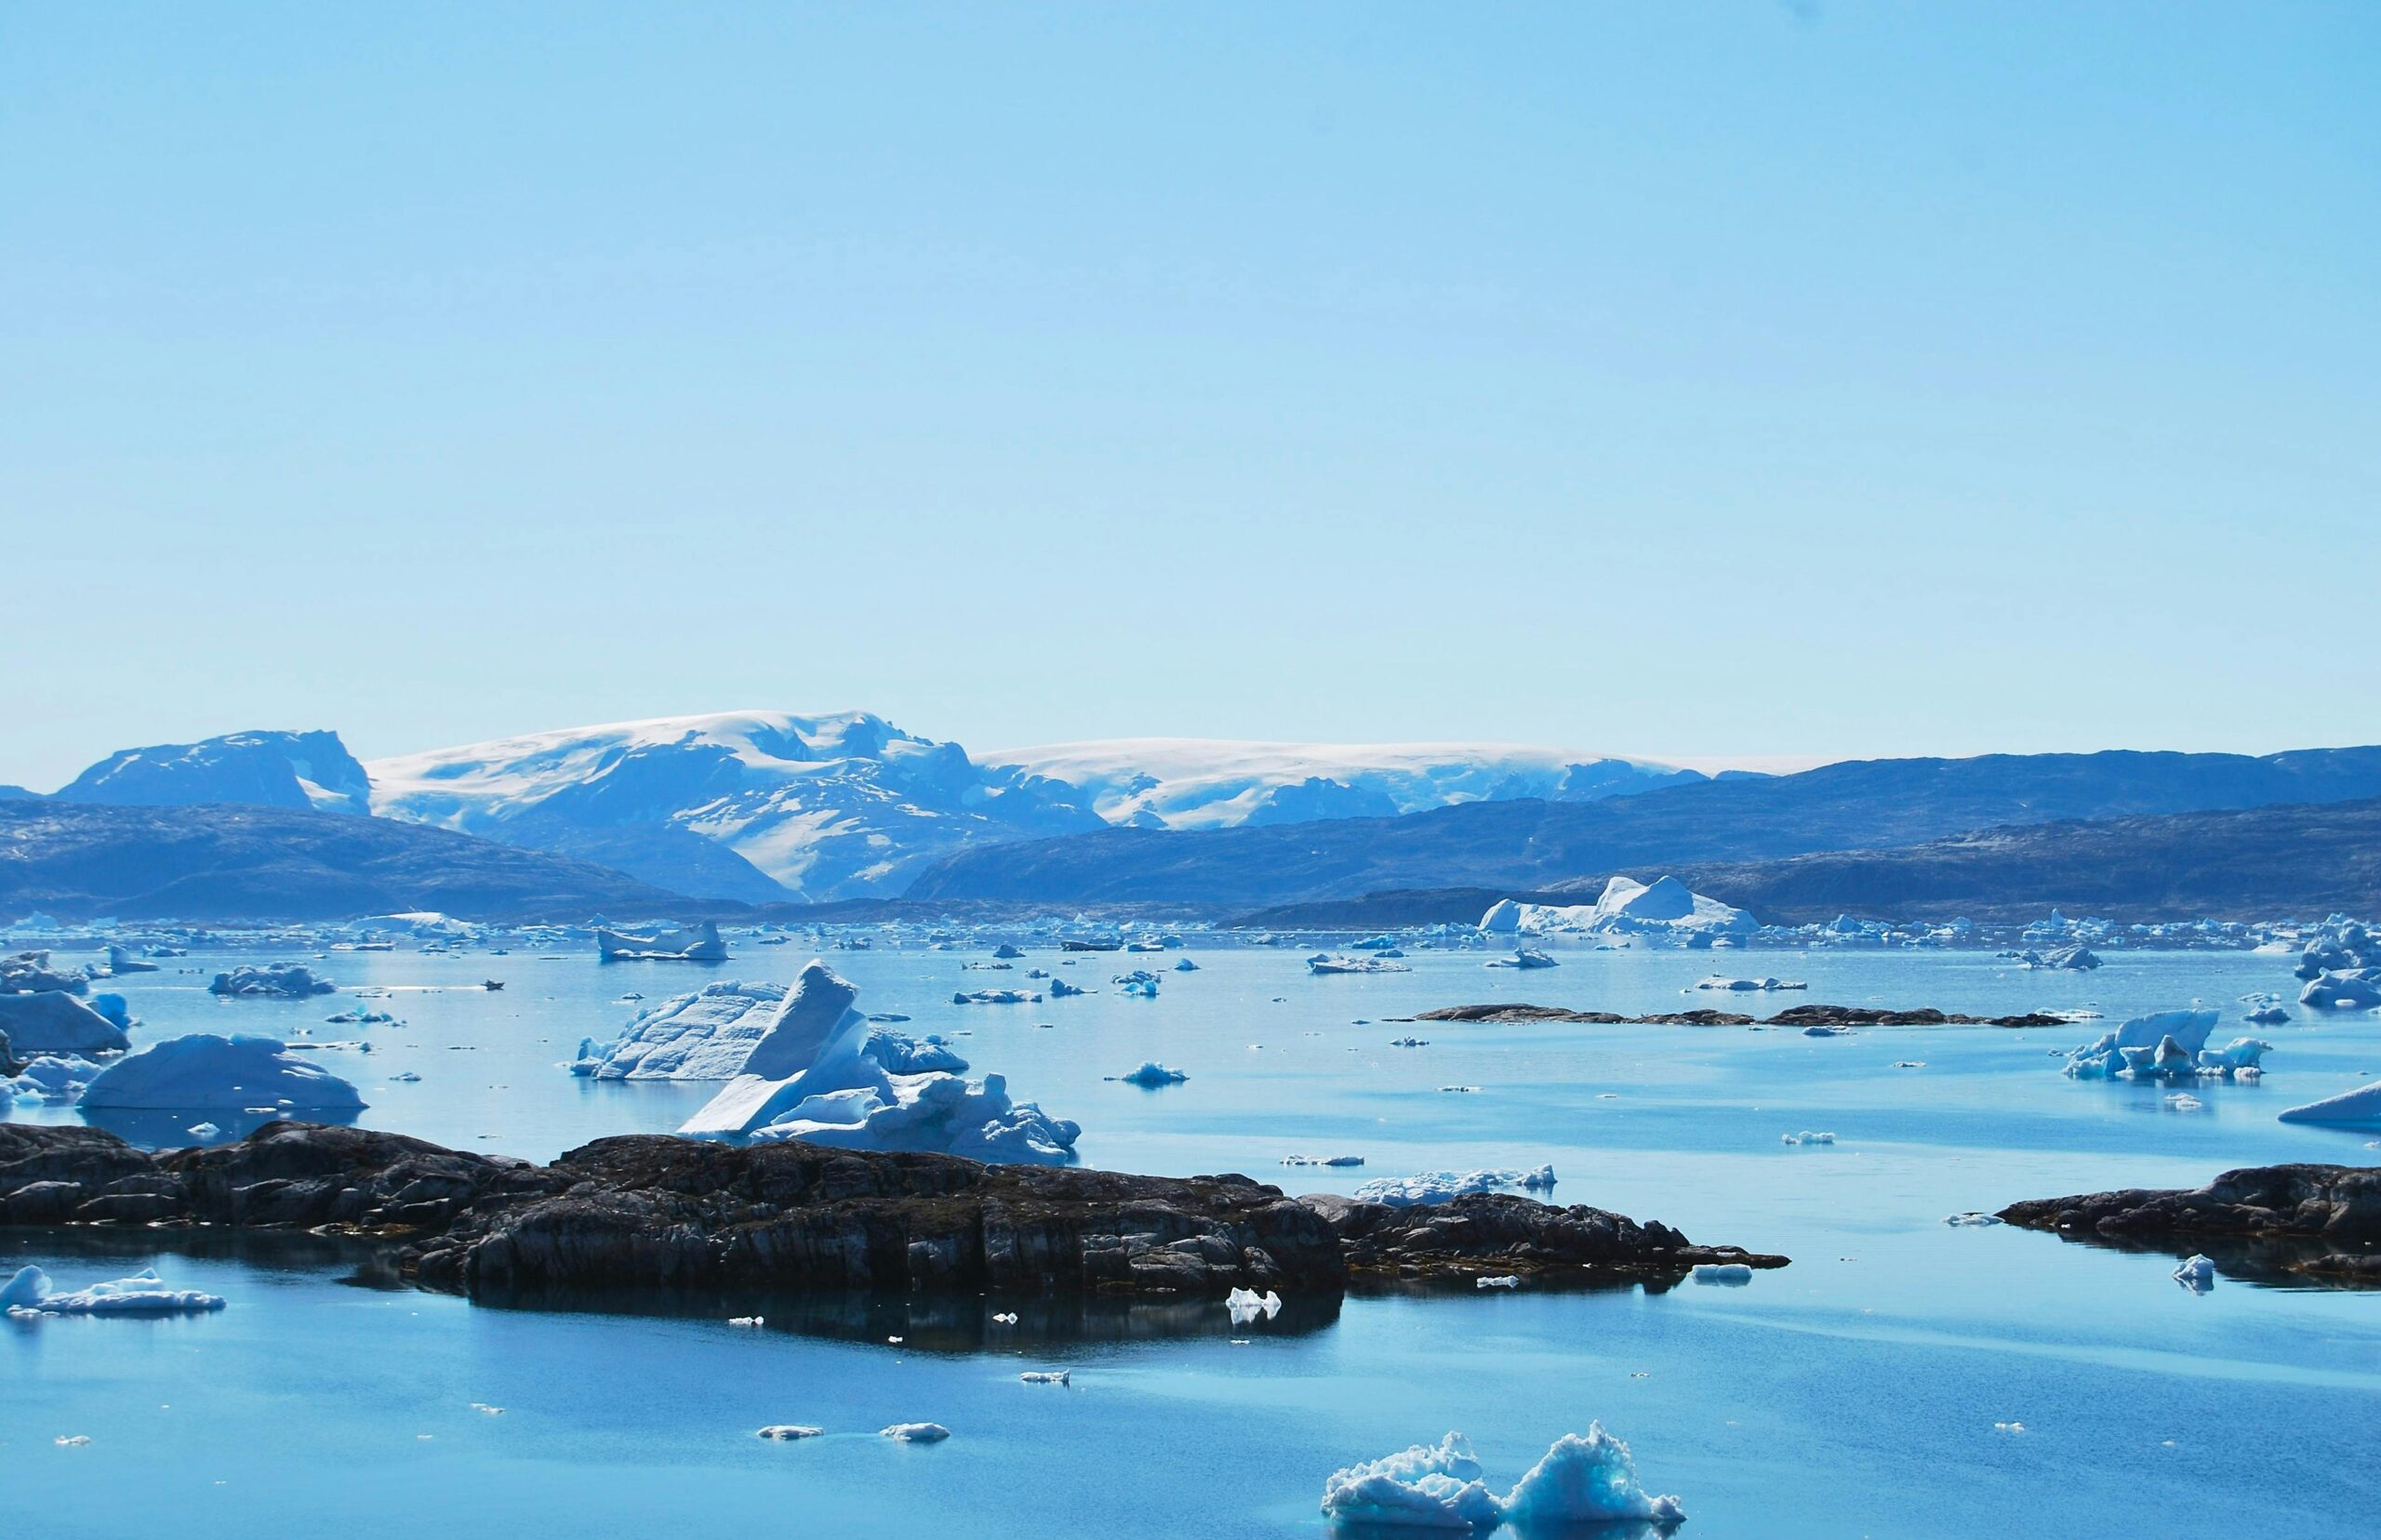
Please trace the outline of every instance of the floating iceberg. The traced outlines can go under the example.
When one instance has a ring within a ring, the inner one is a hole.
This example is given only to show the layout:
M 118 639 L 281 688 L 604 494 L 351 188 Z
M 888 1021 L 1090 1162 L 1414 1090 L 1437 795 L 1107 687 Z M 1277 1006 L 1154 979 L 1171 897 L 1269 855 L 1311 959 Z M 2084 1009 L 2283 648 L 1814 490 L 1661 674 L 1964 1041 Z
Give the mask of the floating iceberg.
M 121 975 L 155 972 L 159 971 L 159 964 L 135 957 L 124 946 L 112 944 L 106 948 L 109 972 L 113 975 Z
M 1749 1284 L 1752 1279 L 1752 1270 L 1749 1265 L 1737 1263 L 1698 1264 L 1691 1269 L 1691 1279 L 1695 1283 L 1728 1286 L 1740 1286 Z
M 1557 1181 L 1550 1163 L 1528 1171 L 1479 1169 L 1466 1173 L 1430 1172 L 1405 1177 L 1377 1179 L 1360 1185 L 1352 1196 L 1358 1201 L 1397 1207 L 1443 1202 L 1459 1196 L 1519 1188 L 1533 1191 L 1551 1190 Z
M 951 1431 L 941 1425 L 928 1422 L 894 1424 L 881 1430 L 881 1436 L 899 1441 L 916 1443 L 930 1443 L 943 1441 L 951 1437 Z
M 876 1027 L 856 1008 L 857 989 L 814 960 L 778 1005 L 762 1035 L 730 1082 L 679 1131 L 685 1135 L 714 1138 L 797 1139 L 837 1148 L 936 1151 L 984 1161 L 1055 1164 L 1071 1161 L 1080 1125 L 1044 1114 L 1032 1103 L 1013 1103 L 997 1073 L 974 1083 L 963 1078 L 965 1062 L 935 1041 L 918 1042 Z
M 1128 1083 L 1147 1088 L 1156 1088 L 1186 1082 L 1189 1077 L 1185 1072 L 1161 1064 L 1153 1060 L 1144 1062 L 1135 1069 L 1124 1075 L 1111 1078 Z
M 88 976 L 83 968 L 53 968 L 48 950 L 27 950 L 0 957 L 0 996 L 54 991 L 80 994 L 88 990 Z
M 120 1280 L 100 1282 L 71 1292 L 55 1292 L 47 1274 L 38 1267 L 25 1267 L 0 1289 L 0 1305 L 9 1318 L 20 1320 L 58 1315 L 158 1315 L 216 1311 L 226 1307 L 223 1298 L 193 1290 L 169 1289 L 152 1269 Z
M 2381 1005 L 2381 967 L 2323 973 L 2308 983 L 2299 995 L 2300 1003 L 2322 1009 L 2369 1009 Z
M 1013 989 L 954 992 L 951 1002 L 957 1004 L 998 1005 L 1042 1002 L 1043 997 L 1040 993 Z
M 2279 1121 L 2304 1123 L 2347 1125 L 2381 1125 L 2381 1080 L 2316 1102 L 2290 1109 L 2279 1114 Z
M 1807 983 L 1783 981 L 1772 976 L 1758 978 L 1734 978 L 1712 975 L 1701 980 L 1694 987 L 1699 990 L 1714 990 L 1736 992 L 1805 990 Z
M 1225 1302 L 1232 1324 L 1239 1327 L 1250 1324 L 1259 1318 L 1270 1320 L 1277 1316 L 1284 1304 L 1277 1292 L 1269 1291 L 1261 1296 L 1250 1289 L 1235 1287 L 1230 1290 Z
M 316 977 L 307 966 L 294 963 L 272 963 L 260 965 L 240 965 L 228 972 L 216 974 L 209 987 L 209 992 L 224 998 L 301 998 L 334 992 L 338 987 L 330 980 Z
M 1510 955 L 1489 960 L 1483 966 L 1494 968 L 1511 968 L 1519 970 L 1536 970 L 1559 966 L 1557 960 L 1544 950 L 1518 948 Z
M 0 994 L 0 1033 L 16 1052 L 26 1054 L 61 1054 L 92 1055 L 122 1052 L 129 1046 L 126 1030 L 73 994 L 61 990 L 50 990 Z
M 1450 1433 L 1436 1446 L 1422 1446 L 1336 1471 L 1327 1480 L 1321 1511 L 1336 1524 L 1484 1532 L 1506 1522 L 1526 1532 L 1559 1533 L 1583 1526 L 1635 1521 L 1666 1529 L 1684 1520 L 1677 1497 L 1648 1494 L 1639 1483 L 1629 1447 L 1592 1421 L 1587 1436 L 1564 1435 L 1501 1499 L 1484 1486 L 1483 1469 L 1462 1435 Z
M 80 1056 L 44 1055 L 25 1063 L 13 1078 L 0 1079 L 0 1108 L 6 1108 L 11 1100 L 39 1103 L 62 1104 L 75 1100 L 102 1067 Z
M 1161 980 L 1158 976 L 1146 970 L 1137 970 L 1112 977 L 1111 984 L 1119 987 L 1121 993 L 1127 996 L 1150 999 L 1157 998 Z
M 1825 1131 L 1816 1132 L 1805 1130 L 1795 1133 L 1781 1135 L 1781 1142 L 1790 1146 L 1805 1146 L 1832 1145 L 1836 1143 L 1836 1134 Z
M 366 1109 L 354 1084 L 290 1054 L 280 1040 L 251 1034 L 221 1035 L 200 1033 L 166 1041 L 109 1066 L 91 1081 L 77 1104 L 84 1110 L 203 1110 L 272 1108 L 289 1112 L 350 1116 Z
M 2195 1254 L 2180 1264 L 2170 1276 L 2193 1293 L 2204 1294 L 2213 1287 L 2215 1278 L 2215 1266 L 2207 1255 Z
M 2245 1007 L 2244 1019 L 2254 1025 L 2281 1025 L 2293 1020 L 2290 1014 L 2284 1009 L 2280 996 L 2269 992 L 2259 992 L 2240 996 L 2240 1002 Z
M 770 1425 L 757 1430 L 757 1436 L 766 1440 L 787 1441 L 805 1440 L 822 1436 L 824 1431 L 821 1427 L 805 1425 Z
M 789 994 L 788 987 L 771 982 L 722 981 L 670 999 L 637 1015 L 616 1041 L 599 1047 L 591 1040 L 581 1041 L 579 1055 L 567 1066 L 574 1074 L 602 1080 L 726 1081 L 740 1073 Z M 969 1066 L 937 1036 L 917 1039 L 883 1026 L 873 1016 L 867 1054 L 891 1073 L 964 1072 Z
M 1087 989 L 1071 983 L 1063 979 L 1053 977 L 1048 992 L 1050 998 L 1054 1000 L 1085 995 L 1090 992 Z
M 1375 955 L 1357 957 L 1341 954 L 1319 953 L 1305 960 L 1311 974 L 1320 976 L 1339 975 L 1403 973 L 1412 970 L 1401 962 Z
M 691 926 L 659 926 L 644 935 L 625 933 L 599 926 L 594 932 L 601 961 L 724 961 L 729 954 L 714 922 L 703 921 Z
M 1484 912 L 1478 928 L 1492 935 L 1575 934 L 1709 947 L 1723 937 L 1748 937 L 1760 927 L 1749 913 L 1711 898 L 1693 893 L 1673 877 L 1664 876 L 1650 885 L 1624 876 L 1614 876 L 1593 905 L 1550 905 L 1501 900 Z
M 2221 1015 L 2211 1009 L 2167 1011 L 2135 1018 L 2069 1054 L 2063 1071 L 2071 1078 L 2094 1079 L 2168 1077 L 2197 1073 L 2199 1054 Z
M 2102 966 L 2102 960 L 2080 944 L 2055 949 L 2046 953 L 2029 950 L 2005 954 L 2021 968 L 2067 971 L 2091 971 Z

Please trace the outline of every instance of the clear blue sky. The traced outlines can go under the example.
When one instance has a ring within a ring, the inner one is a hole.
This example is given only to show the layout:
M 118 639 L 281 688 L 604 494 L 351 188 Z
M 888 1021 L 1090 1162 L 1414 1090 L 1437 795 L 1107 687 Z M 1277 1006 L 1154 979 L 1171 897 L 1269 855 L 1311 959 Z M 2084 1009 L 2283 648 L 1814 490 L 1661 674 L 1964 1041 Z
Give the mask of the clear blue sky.
M 583 722 L 747 706 L 869 709 L 977 749 L 1123 735 L 1539 740 L 1656 754 L 1864 754 L 2127 746 L 2254 749 L 2381 739 L 2381 5 L 1690 5 L 1114 7 L 41 7 L 0 10 L 0 778 L 51 787 L 107 749 L 254 726 L 335 726 L 366 756 Z

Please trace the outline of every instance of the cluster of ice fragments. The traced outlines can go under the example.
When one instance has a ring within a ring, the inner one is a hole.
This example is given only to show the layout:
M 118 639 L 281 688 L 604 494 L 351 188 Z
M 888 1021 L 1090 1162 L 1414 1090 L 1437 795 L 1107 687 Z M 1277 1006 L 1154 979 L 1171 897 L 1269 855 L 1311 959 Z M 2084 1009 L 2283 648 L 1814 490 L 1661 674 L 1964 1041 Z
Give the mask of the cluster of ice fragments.
M 295 963 L 269 963 L 261 965 L 240 965 L 227 972 L 217 974 L 208 987 L 211 993 L 225 998 L 304 998 L 336 991 L 335 982 L 315 976 L 308 967 Z
M 156 1315 L 206 1312 L 222 1309 L 226 1302 L 220 1297 L 197 1291 L 169 1288 L 151 1268 L 120 1280 L 97 1282 L 76 1291 L 56 1291 L 47 1274 L 40 1267 L 22 1267 L 0 1290 L 0 1307 L 10 1320 L 30 1320 L 60 1315 Z
M 2068 1055 L 2063 1072 L 2076 1079 L 2175 1080 L 2199 1077 L 2254 1080 L 2261 1076 L 2260 1058 L 2273 1044 L 2255 1038 L 2237 1038 L 2218 1050 L 2204 1046 L 2220 1016 L 2215 1009 L 2165 1011 L 2133 1019 Z
M 1374 1179 L 1358 1187 L 1353 1196 L 1357 1201 L 1401 1207 L 1443 1202 L 1467 1194 L 1518 1189 L 1534 1192 L 1552 1190 L 1557 1181 L 1552 1166 L 1545 1163 L 1530 1171 L 1483 1169 L 1461 1173 L 1447 1171 L 1425 1173 L 1404 1177 Z
M 2381 1006 L 2381 940 L 2365 924 L 2336 914 L 2328 919 L 2307 942 L 2295 973 L 2306 984 L 2299 996 L 2300 1003 L 2324 1009 L 2370 1009 Z
M 1523 1530 L 1558 1530 L 1562 1527 L 1634 1521 L 1666 1528 L 1684 1520 L 1684 1514 L 1676 1496 L 1649 1494 L 1640 1486 L 1629 1447 L 1592 1421 L 1587 1436 L 1563 1435 L 1507 1494 L 1500 1496 L 1484 1485 L 1483 1468 L 1461 1434 L 1450 1432 L 1437 1445 L 1423 1445 L 1337 1470 L 1327 1479 L 1321 1511 L 1337 1525 L 1482 1532 L 1508 1523 Z
M 814 960 L 752 1032 L 748 1031 L 758 1006 L 742 986 L 708 1000 L 703 990 L 639 1016 L 630 1037 L 661 1035 L 660 1046 L 674 1062 L 717 1071 L 739 1047 L 742 1054 L 723 1089 L 679 1131 L 694 1137 L 764 1141 L 790 1139 L 849 1148 L 935 1151 L 992 1162 L 1057 1164 L 1071 1161 L 1080 1125 L 1046 1115 L 1035 1104 L 1012 1102 L 1000 1075 L 967 1081 L 966 1062 L 935 1039 L 919 1041 L 872 1023 L 856 1008 L 857 989 Z M 598 1051 L 587 1043 L 573 1069 L 601 1077 L 606 1065 L 645 1058 L 635 1043 Z M 735 1032 L 712 1053 L 711 1039 L 724 1029 Z
M 1759 927 L 1749 913 L 1707 896 L 1694 894 L 1673 877 L 1666 876 L 1650 884 L 1615 875 L 1593 905 L 1544 905 L 1501 899 L 1483 914 L 1478 928 L 1491 935 L 1563 935 L 1708 947 L 1724 938 L 1733 941 L 1750 936 Z

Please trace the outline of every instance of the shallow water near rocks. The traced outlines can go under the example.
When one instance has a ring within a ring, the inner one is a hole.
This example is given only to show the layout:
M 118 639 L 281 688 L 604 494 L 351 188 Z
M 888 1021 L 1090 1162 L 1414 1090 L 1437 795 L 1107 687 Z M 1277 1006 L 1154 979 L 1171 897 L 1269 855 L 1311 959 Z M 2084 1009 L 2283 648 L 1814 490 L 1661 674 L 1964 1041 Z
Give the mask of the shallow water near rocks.
M 2248 1029 L 2234 997 L 2289 986 L 2289 959 L 2234 953 L 2113 953 L 2095 975 L 2026 973 L 1985 953 L 1756 952 L 1719 962 L 1811 984 L 1784 996 L 1692 993 L 1709 954 L 1565 951 L 1554 971 L 1485 970 L 1479 955 L 1415 955 L 1410 974 L 1310 978 L 1295 952 L 1192 947 L 1201 972 L 1166 975 L 1156 1001 L 1120 997 L 1107 979 L 1145 960 L 1032 953 L 1010 974 L 962 970 L 981 952 L 831 952 L 871 1011 L 902 1013 L 1053 1112 L 1081 1121 L 1087 1164 L 1176 1175 L 1234 1169 L 1300 1192 L 1430 1169 L 1554 1164 L 1559 1201 L 1594 1203 L 1795 1260 L 1738 1288 L 1364 1295 L 1234 1329 L 1220 1306 L 1080 1313 L 1023 1303 L 1017 1328 L 988 1322 L 998 1302 L 781 1301 L 760 1331 L 661 1314 L 514 1311 L 377 1286 L 346 1251 L 299 1239 L 155 1250 L 146 1231 L 82 1240 L 0 1230 L 0 1270 L 37 1261 L 67 1286 L 147 1266 L 232 1300 L 220 1314 L 168 1321 L 64 1320 L 0 1326 L 0 1442 L 39 1534 L 113 1537 L 171 1521 L 178 1535 L 621 1535 L 758 1529 L 893 1536 L 1045 1533 L 1236 1536 L 1324 1533 L 1314 1505 L 1332 1468 L 1461 1428 L 1499 1488 L 1592 1418 L 1631 1443 L 1647 1486 L 1683 1497 L 1690 1536 L 2263 1533 L 2361 1537 L 2381 1531 L 2381 1294 L 2254 1284 L 2228 1275 L 2202 1296 L 2172 1282 L 2174 1260 L 1941 1222 L 1948 1214 L 2109 1186 L 2197 1185 L 2225 1167 L 2293 1160 L 2373 1162 L 2374 1132 L 2284 1126 L 2273 1113 L 2381 1073 L 2381 1017 L 2360 1013 Z M 604 1134 L 675 1129 L 712 1086 L 586 1082 L 555 1067 L 646 1003 L 712 978 L 790 978 L 809 951 L 746 945 L 713 967 L 416 952 L 337 954 L 314 965 L 346 987 L 381 986 L 403 1026 L 329 1026 L 351 998 L 218 1003 L 202 988 L 230 954 L 123 981 L 143 1043 L 191 1030 L 252 1030 L 374 1044 L 321 1057 L 365 1090 L 365 1124 L 540 1161 Z M 2201 1002 L 2226 1012 L 2219 1032 L 2275 1042 L 2262 1084 L 2197 1083 L 2200 1110 L 2175 1111 L 2161 1088 L 2066 1081 L 2053 1055 L 2101 1029 L 1877 1029 L 1832 1038 L 1740 1029 L 1391 1023 L 1417 1010 L 1492 999 L 1628 1011 L 1869 1003 L 1993 1014 L 2091 1007 L 2108 1019 Z M 952 990 L 1017 983 L 1036 964 L 1102 992 L 1038 1005 L 952 1006 Z M 1153 1057 L 1191 1078 L 1154 1092 L 1104 1080 Z M 875 1430 L 924 1419 L 952 1428 L 948 1443 L 902 1446 Z M 821 1425 L 827 1437 L 780 1444 L 752 1436 L 778 1422 Z M 1280 1166 L 1283 1155 L 1363 1155 L 1362 1170 Z M 1071 1386 L 1020 1385 L 1020 1370 L 1060 1368 Z M 1780 1143 L 1804 1128 L 1835 1133 L 1833 1146 Z

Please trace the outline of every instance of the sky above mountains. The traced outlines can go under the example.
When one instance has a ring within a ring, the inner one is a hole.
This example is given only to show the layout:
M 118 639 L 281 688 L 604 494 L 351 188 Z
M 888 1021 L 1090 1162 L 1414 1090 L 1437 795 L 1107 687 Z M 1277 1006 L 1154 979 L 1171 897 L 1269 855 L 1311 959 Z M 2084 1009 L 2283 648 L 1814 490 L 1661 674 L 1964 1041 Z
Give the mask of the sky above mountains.
M 53 8 L 0 23 L 0 532 L 1 781 L 53 788 L 111 750 L 256 727 L 334 727 L 366 759 L 583 723 L 754 707 L 867 710 L 973 750 L 1125 737 L 1582 744 L 1668 760 L 2141 747 L 2254 750 L 2381 739 L 2381 666 L 2341 581 L 2381 562 L 2375 93 L 2381 11 L 2351 5 L 1921 7 L 1828 3 L 1691 7 L 751 7 Z

